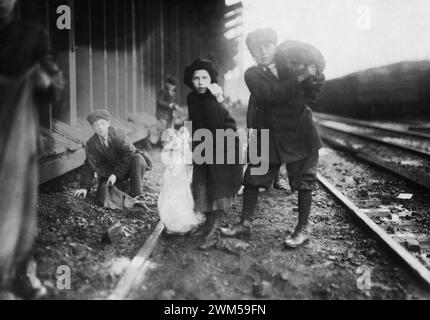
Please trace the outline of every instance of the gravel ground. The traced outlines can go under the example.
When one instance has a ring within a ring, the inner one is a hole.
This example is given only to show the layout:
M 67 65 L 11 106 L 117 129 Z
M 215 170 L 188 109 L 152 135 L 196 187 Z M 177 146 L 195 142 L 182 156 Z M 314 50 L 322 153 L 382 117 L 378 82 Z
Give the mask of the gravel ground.
M 190 236 L 174 237 L 164 235 L 152 258 L 153 268 L 139 288 L 132 293 L 131 299 L 347 299 L 430 299 L 430 292 L 424 290 L 396 258 L 376 241 L 370 238 L 344 208 L 321 188 L 314 192 L 314 202 L 311 220 L 313 229 L 311 242 L 299 250 L 286 250 L 282 244 L 286 231 L 294 228 L 297 215 L 296 209 L 297 205 L 296 195 L 273 190 L 262 194 L 256 219 L 252 238 L 244 243 L 228 238 L 222 247 L 203 252 L 196 249 L 201 239 Z M 104 299 L 114 287 L 130 260 L 142 245 L 159 220 L 156 210 L 156 201 L 160 187 L 162 172 L 159 150 L 153 149 L 154 169 L 146 175 L 145 185 L 149 212 L 144 212 L 138 209 L 119 212 L 102 209 L 94 205 L 94 191 L 86 201 L 75 199 L 72 195 L 76 187 L 73 174 L 42 187 L 39 204 L 39 232 L 34 251 L 38 263 L 38 274 L 49 289 L 48 299 Z M 103 234 L 110 225 L 117 221 L 134 228 L 136 232 L 119 245 L 107 245 L 100 242 Z M 56 287 L 56 270 L 61 265 L 69 266 L 71 270 L 71 290 L 61 290 Z M 360 290 L 357 285 L 360 275 L 356 272 L 359 267 L 371 270 L 371 289 Z M 231 224 L 238 220 L 242 204 L 240 196 L 234 206 L 227 213 L 222 224 Z M 326 176 L 333 174 L 322 161 L 320 172 Z
M 156 162 L 152 171 L 145 173 L 145 195 L 149 212 L 138 208 L 130 210 L 118 211 L 103 209 L 95 204 L 95 187 L 86 200 L 76 199 L 72 194 L 77 189 L 76 174 L 73 172 L 40 188 L 38 225 L 39 231 L 34 249 L 34 255 L 38 263 L 38 274 L 43 282 L 48 288 L 48 299 L 101 299 L 106 298 L 122 273 L 138 250 L 152 231 L 159 219 L 156 209 L 159 186 L 159 177 L 162 171 L 161 163 Z M 131 227 L 134 232 L 120 244 L 104 244 L 101 240 L 108 227 L 119 221 L 124 226 Z M 57 285 L 57 274 L 59 265 L 70 267 L 71 275 L 71 290 L 59 289 Z M 151 152 L 156 156 L 159 152 Z
M 286 230 L 294 229 L 297 213 L 295 209 L 297 205 L 296 195 L 275 191 L 264 193 L 261 198 L 252 238 L 246 242 L 229 241 L 229 250 L 225 250 L 226 246 L 204 252 L 196 250 L 201 239 L 192 236 L 174 237 L 164 236 L 152 259 L 153 267 L 140 287 L 131 295 L 130 299 L 303 299 L 430 299 L 429 292 L 423 290 L 395 258 L 360 228 L 344 208 L 337 203 L 322 188 L 314 191 L 314 202 L 312 218 L 313 233 L 312 240 L 306 247 L 296 250 L 286 250 L 282 244 Z M 371 269 L 371 290 L 358 290 L 357 280 L 360 276 L 357 272 L 358 267 Z M 228 211 L 223 224 L 231 224 L 238 220 L 242 204 L 240 196 L 234 206 Z

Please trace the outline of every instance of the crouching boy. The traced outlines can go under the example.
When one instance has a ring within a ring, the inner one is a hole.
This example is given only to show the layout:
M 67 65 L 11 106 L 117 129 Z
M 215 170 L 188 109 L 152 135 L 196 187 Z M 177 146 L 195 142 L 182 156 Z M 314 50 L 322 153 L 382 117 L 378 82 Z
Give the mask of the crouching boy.
M 87 119 L 94 129 L 95 133 L 88 141 L 85 148 L 86 154 L 86 158 L 81 175 L 80 184 L 81 189 L 76 192 L 74 196 L 81 197 L 86 197 L 93 184 L 94 172 L 96 172 L 99 178 L 99 183 L 96 197 L 99 204 L 103 206 L 107 187 L 116 185 L 125 192 L 124 185 L 127 180 L 130 180 L 130 189 L 128 193 L 135 198 L 143 194 L 143 187 L 142 183 L 145 170 L 150 170 L 152 166 L 150 157 L 145 153 L 136 148 L 122 129 L 111 126 L 109 111 L 103 110 L 96 110 L 89 115 Z

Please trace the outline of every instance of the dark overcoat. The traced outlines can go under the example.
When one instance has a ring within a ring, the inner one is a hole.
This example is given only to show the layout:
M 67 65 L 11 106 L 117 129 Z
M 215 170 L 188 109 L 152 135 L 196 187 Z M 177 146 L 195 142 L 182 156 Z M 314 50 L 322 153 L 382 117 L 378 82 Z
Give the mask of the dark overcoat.
M 306 105 L 303 86 L 298 82 L 296 74 L 287 68 L 278 68 L 279 79 L 269 71 L 259 67 L 255 66 L 248 69 L 245 73 L 245 81 L 251 93 L 250 102 L 247 121 L 248 127 L 256 129 L 269 129 L 269 162 L 274 164 L 285 163 L 292 163 L 306 158 L 312 154 L 317 152 L 322 147 L 322 143 L 314 123 L 311 109 Z M 260 149 L 261 145 L 256 146 Z
M 243 168 L 240 159 L 241 151 L 239 138 L 234 139 L 234 146 L 235 164 L 227 164 L 227 159 L 228 145 L 225 140 L 216 140 L 216 129 L 231 129 L 235 132 L 237 132 L 236 122 L 231 116 L 223 104 L 219 103 L 213 95 L 208 92 L 204 94 L 199 94 L 194 91 L 188 95 L 187 100 L 189 111 L 189 120 L 192 121 L 193 135 L 199 129 L 207 129 L 212 133 L 214 143 L 212 150 L 214 157 L 214 164 L 194 164 L 195 172 L 206 172 L 207 189 L 210 201 L 214 201 L 220 199 L 236 195 L 242 184 L 242 180 Z M 224 147 L 224 164 L 215 164 L 216 147 L 217 143 L 222 143 Z M 193 152 L 200 142 L 193 142 Z M 193 180 L 198 179 L 197 175 L 193 175 Z M 193 186 L 197 185 L 194 180 Z

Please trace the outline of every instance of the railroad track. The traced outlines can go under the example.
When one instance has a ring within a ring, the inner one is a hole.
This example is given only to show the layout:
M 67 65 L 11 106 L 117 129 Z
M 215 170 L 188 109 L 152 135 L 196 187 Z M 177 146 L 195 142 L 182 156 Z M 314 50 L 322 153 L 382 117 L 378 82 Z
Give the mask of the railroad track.
M 413 255 L 392 237 L 371 218 L 372 212 L 378 214 L 378 208 L 362 210 L 350 199 L 346 196 L 324 177 L 318 174 L 318 179 L 321 185 L 333 196 L 342 203 L 357 220 L 380 241 L 390 250 L 402 260 L 413 273 L 417 276 L 430 288 L 430 270 L 424 265 Z
M 430 134 L 423 133 L 406 130 L 410 127 L 401 128 L 404 126 L 399 126 L 398 128 L 390 127 L 389 124 L 382 124 L 369 121 L 355 119 L 338 116 L 327 114 L 322 113 L 314 112 L 314 116 L 319 120 L 330 120 L 335 121 L 341 123 L 351 124 L 378 130 L 384 131 L 389 133 L 398 134 L 406 137 L 415 138 L 419 138 L 426 139 L 430 141 Z
M 430 191 L 430 176 L 422 171 L 400 166 L 396 163 L 378 156 L 378 152 L 373 153 L 366 149 L 366 143 L 360 144 L 363 140 L 375 145 L 375 149 L 379 145 L 392 149 L 394 153 L 402 153 L 416 159 L 417 163 L 421 162 L 422 167 L 428 167 L 429 162 L 425 160 L 430 157 L 430 135 L 392 128 L 369 122 L 322 114 L 316 114 L 317 122 L 322 130 L 322 137 L 324 141 L 336 149 L 341 150 L 361 161 L 386 170 L 414 184 L 424 188 Z M 344 205 L 358 221 L 408 266 L 426 285 L 430 287 L 430 270 L 416 258 L 411 252 L 415 250 L 420 251 L 419 242 L 414 239 L 413 232 L 407 233 L 411 238 L 410 242 L 401 240 L 394 231 L 393 225 L 386 217 L 391 215 L 390 210 L 382 210 L 378 205 L 362 208 L 334 186 L 327 178 L 319 174 L 318 179 L 321 185 Z M 391 141 L 383 138 L 387 137 L 401 137 L 401 139 L 409 139 L 417 143 L 413 146 Z M 424 241 L 428 246 L 430 242 L 428 235 Z M 392 215 L 397 217 L 398 221 L 392 223 L 397 224 L 400 220 L 397 215 Z M 390 236 L 387 230 L 395 235 Z M 414 224 L 406 220 L 406 224 Z M 386 219 L 382 224 L 381 219 Z
M 370 128 L 369 127 L 355 124 L 349 124 L 332 120 L 318 120 L 318 125 L 322 127 L 370 141 L 382 144 L 394 148 L 410 152 L 425 158 L 430 159 L 430 138 L 417 137 L 411 136 L 407 133 L 399 133 L 396 131 L 389 131 L 388 129 Z M 383 134 L 386 132 L 391 132 L 388 134 Z
M 360 160 L 372 164 L 389 171 L 413 183 L 430 190 L 430 139 L 420 137 L 415 139 L 421 139 L 415 144 L 420 146 L 420 148 L 404 145 L 385 140 L 380 137 L 375 137 L 368 133 L 354 131 L 359 127 L 352 127 L 341 122 L 330 120 L 317 120 L 321 136 L 324 142 L 335 148 L 349 153 Z M 413 140 L 410 144 L 414 144 Z

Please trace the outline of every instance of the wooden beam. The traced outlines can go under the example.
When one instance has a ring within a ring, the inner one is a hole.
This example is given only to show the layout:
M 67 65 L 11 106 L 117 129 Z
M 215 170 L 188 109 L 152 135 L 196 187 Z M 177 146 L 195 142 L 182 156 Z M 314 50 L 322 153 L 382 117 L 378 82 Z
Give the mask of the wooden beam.
M 40 179 L 39 183 L 44 183 L 51 180 L 56 178 L 73 170 L 83 165 L 85 158 L 85 150 L 82 148 L 74 152 L 61 155 L 53 159 L 48 159 L 40 161 L 39 164 Z
M 69 30 L 69 78 L 70 102 L 70 123 L 72 126 L 76 124 L 77 114 L 77 86 L 76 63 L 76 56 L 75 33 L 75 15 L 74 0 L 70 0 L 68 1 L 71 11 L 71 30 Z
M 139 278 L 142 279 L 144 273 L 146 273 L 149 268 L 149 258 L 157 244 L 162 233 L 164 229 L 164 225 L 160 221 L 150 236 L 134 258 L 132 260 L 130 265 L 122 276 L 113 292 L 109 295 L 108 300 L 121 300 L 126 299 L 132 289 L 138 284 L 136 280 Z
M 137 28 L 136 21 L 136 10 L 135 0 L 131 0 L 131 10 L 132 32 L 132 69 L 131 67 L 132 73 L 132 113 L 136 113 L 137 109 L 137 72 L 138 72 L 137 68 L 137 64 L 136 41 L 136 26 Z
M 90 89 L 89 87 L 90 93 L 90 111 L 94 110 L 94 84 L 93 65 L 94 67 L 93 60 L 93 43 L 92 26 L 93 22 L 92 15 L 93 8 L 92 3 L 93 0 L 89 0 L 88 2 L 89 16 L 88 26 L 89 38 L 89 71 Z

